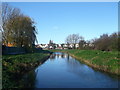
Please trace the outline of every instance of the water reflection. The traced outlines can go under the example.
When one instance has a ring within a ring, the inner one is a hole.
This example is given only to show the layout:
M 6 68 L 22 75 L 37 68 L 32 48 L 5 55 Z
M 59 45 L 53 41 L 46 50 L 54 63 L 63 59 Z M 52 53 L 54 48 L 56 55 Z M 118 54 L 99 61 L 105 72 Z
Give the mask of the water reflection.
M 107 88 L 113 88 L 118 87 L 118 80 L 116 79 L 114 79 L 107 75 L 101 72 L 93 70 L 93 69 L 86 65 L 81 63 L 67 54 L 63 53 L 56 52 L 58 53 L 53 53 L 50 57 L 44 64 L 40 66 L 35 70 L 36 74 L 36 78 L 35 85 L 36 88 Z
M 51 60 L 55 60 L 55 57 L 57 57 L 53 54 L 52 54 L 49 59 Z
M 59 58 L 64 58 L 68 57 L 68 55 L 64 53 L 54 53 L 50 56 L 50 60 L 56 59 Z

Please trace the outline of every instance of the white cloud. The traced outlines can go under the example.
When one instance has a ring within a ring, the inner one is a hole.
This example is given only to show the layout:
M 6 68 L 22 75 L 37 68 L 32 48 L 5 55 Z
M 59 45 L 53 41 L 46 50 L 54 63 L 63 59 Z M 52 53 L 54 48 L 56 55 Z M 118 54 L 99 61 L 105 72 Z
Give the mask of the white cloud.
M 55 30 L 59 30 L 59 27 L 58 26 L 54 26 L 53 29 Z

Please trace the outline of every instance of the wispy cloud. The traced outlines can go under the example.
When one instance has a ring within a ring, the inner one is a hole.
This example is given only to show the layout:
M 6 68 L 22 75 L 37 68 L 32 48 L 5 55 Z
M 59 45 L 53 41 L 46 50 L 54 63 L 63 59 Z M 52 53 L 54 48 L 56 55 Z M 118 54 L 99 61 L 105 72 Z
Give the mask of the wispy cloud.
M 59 27 L 57 26 L 53 26 L 54 31 L 55 30 L 59 30 Z

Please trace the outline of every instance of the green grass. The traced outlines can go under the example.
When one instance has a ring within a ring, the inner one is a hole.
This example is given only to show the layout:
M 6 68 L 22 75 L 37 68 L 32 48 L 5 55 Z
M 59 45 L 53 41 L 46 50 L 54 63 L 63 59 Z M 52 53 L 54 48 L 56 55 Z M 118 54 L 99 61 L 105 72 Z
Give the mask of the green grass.
M 120 75 L 120 72 L 118 71 L 119 69 L 118 70 L 120 63 L 120 57 L 118 55 L 118 51 L 111 51 L 111 52 L 96 50 L 80 50 L 76 49 L 76 50 L 71 49 L 69 50 L 49 50 L 55 52 L 60 52 L 58 51 L 68 53 L 79 60 L 85 63 L 94 68 L 110 73 Z
M 3 55 L 2 58 L 2 64 L 3 72 L 2 70 L 3 77 L 2 79 L 3 83 L 2 81 L 3 85 L 3 88 L 22 88 L 25 86 L 19 83 L 23 83 L 21 81 L 22 76 L 26 73 L 32 70 L 41 63 L 46 59 L 44 58 L 46 58 L 51 54 L 46 52 L 42 52 L 40 53 L 31 53 L 27 54 L 15 55 Z

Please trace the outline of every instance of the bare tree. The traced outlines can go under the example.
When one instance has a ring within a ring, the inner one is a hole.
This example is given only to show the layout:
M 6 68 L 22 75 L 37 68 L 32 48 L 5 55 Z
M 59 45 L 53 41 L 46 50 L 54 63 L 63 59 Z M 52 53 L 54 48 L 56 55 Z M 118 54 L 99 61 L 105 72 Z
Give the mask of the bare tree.
M 102 50 L 103 51 L 107 51 L 118 50 L 119 34 L 118 33 L 114 33 L 110 35 L 106 34 L 101 35 L 99 38 L 95 39 L 93 43 L 94 43 L 95 47 L 95 49 Z
M 3 6 L 2 9 L 2 16 L 3 26 L 2 24 L 3 29 L 2 34 L 3 32 L 3 43 L 6 45 L 8 45 L 8 43 L 12 44 L 11 43 L 15 46 L 19 47 L 23 47 L 23 46 L 27 48 L 33 48 L 31 47 L 35 44 L 35 40 L 37 42 L 36 34 L 37 34 L 35 23 L 30 17 L 22 14 L 19 9 L 15 8 L 14 8 L 10 6 L 6 3 L 3 3 L 2 6 Z
M 2 3 L 2 11 L 1 16 L 2 22 L 1 27 L 2 37 L 3 43 L 7 44 L 8 43 L 7 39 L 8 40 L 7 38 L 8 34 L 12 33 L 8 30 L 7 31 L 6 24 L 7 22 L 8 24 L 8 21 L 16 17 L 21 15 L 20 9 L 16 8 L 14 8 L 8 5 L 8 3 Z M 13 20 L 13 22 L 14 22 L 14 21 Z
M 86 44 L 86 41 L 83 39 L 81 39 L 79 43 L 79 49 L 83 49 L 85 44 Z
M 68 45 L 70 44 L 74 44 L 73 45 L 74 50 L 76 47 L 74 46 L 78 43 L 80 43 L 78 42 L 84 38 L 81 36 L 78 35 L 80 34 L 71 34 L 69 35 L 68 35 L 65 41 Z M 68 47 L 69 47 L 70 46 L 68 46 Z

